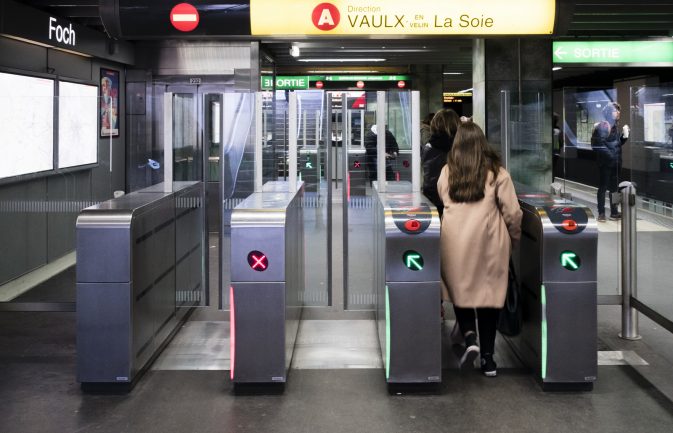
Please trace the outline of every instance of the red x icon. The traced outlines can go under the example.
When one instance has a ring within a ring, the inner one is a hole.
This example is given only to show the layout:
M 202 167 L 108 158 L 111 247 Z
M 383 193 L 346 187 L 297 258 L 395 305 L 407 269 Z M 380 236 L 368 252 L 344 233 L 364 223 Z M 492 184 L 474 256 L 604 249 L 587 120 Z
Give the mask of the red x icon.
M 260 272 L 266 270 L 268 266 L 268 259 L 264 253 L 254 250 L 256 251 L 251 251 L 248 255 L 247 260 L 249 265 L 252 269 Z
M 360 161 L 354 161 L 354 168 L 360 168 L 361 166 L 361 165 Z

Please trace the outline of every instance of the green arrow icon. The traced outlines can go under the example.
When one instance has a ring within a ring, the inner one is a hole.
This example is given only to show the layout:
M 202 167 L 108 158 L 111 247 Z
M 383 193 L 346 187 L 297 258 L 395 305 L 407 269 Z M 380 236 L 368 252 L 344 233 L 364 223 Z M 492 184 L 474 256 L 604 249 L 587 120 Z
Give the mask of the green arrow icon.
M 404 253 L 403 259 L 405 264 L 408 269 L 415 271 L 419 271 L 423 269 L 424 262 L 422 256 L 418 252 L 410 250 Z
M 671 162 L 670 164 L 669 162 L 669 167 L 673 169 L 673 162 Z
M 312 163 L 310 160 L 308 160 L 305 165 L 305 167 L 311 169 L 313 168 Z
M 565 251 L 561 253 L 561 265 L 566 269 L 571 271 L 575 271 L 580 268 L 581 262 L 579 256 L 575 253 L 571 251 Z

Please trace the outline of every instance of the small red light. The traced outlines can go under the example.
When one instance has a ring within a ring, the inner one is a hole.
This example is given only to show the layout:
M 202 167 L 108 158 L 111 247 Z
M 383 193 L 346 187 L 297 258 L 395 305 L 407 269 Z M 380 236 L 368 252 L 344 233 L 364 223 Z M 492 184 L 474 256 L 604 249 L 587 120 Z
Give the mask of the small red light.
M 315 84 L 315 87 L 319 89 L 322 89 L 324 85 L 325 84 L 321 81 L 317 81 Z
M 354 168 L 360 168 L 361 166 L 361 162 L 356 160 L 353 164 Z
M 406 168 L 407 168 L 411 165 L 410 164 L 408 160 L 404 160 L 403 162 L 403 166 Z
M 363 81 L 357 81 L 356 86 L 361 89 L 362 88 L 364 88 L 365 84 Z
M 562 223 L 563 228 L 569 231 L 575 231 L 578 227 L 576 220 L 568 219 L 566 221 L 565 219 Z
M 421 227 L 421 225 L 419 221 L 414 219 L 411 219 L 406 221 L 404 225 L 406 230 L 409 231 L 413 231 L 411 232 L 418 231 Z
M 405 81 L 398 81 L 397 86 L 400 88 L 404 88 L 406 85 Z

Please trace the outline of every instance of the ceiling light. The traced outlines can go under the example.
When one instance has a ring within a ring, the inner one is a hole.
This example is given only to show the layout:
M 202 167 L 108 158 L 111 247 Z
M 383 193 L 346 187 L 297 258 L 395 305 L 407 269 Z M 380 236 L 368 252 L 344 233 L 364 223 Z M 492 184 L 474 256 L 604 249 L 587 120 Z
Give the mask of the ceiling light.
M 345 62 L 383 62 L 387 60 L 383 58 L 313 58 L 309 59 L 308 57 L 303 59 L 298 59 L 298 61 L 303 62 L 338 62 L 336 63 Z
M 300 49 L 299 49 L 298 45 L 293 44 L 290 48 L 289 53 L 292 57 L 299 57 L 300 53 Z
M 473 88 L 467 88 L 469 89 L 464 89 L 457 92 L 455 93 L 468 93 L 473 91 Z
M 562 67 L 558 66 L 556 66 L 552 68 L 552 71 L 557 71 L 562 69 Z
M 443 72 L 443 75 L 462 75 L 465 73 L 461 72 Z

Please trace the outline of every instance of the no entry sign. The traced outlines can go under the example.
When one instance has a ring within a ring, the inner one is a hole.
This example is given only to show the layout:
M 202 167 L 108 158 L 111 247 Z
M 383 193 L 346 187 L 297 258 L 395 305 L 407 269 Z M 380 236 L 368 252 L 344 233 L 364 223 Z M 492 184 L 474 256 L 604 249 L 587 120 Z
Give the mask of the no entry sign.
M 199 25 L 199 15 L 197 9 L 192 5 L 188 3 L 180 3 L 171 9 L 170 18 L 171 23 L 178 31 L 188 32 L 193 30 Z

